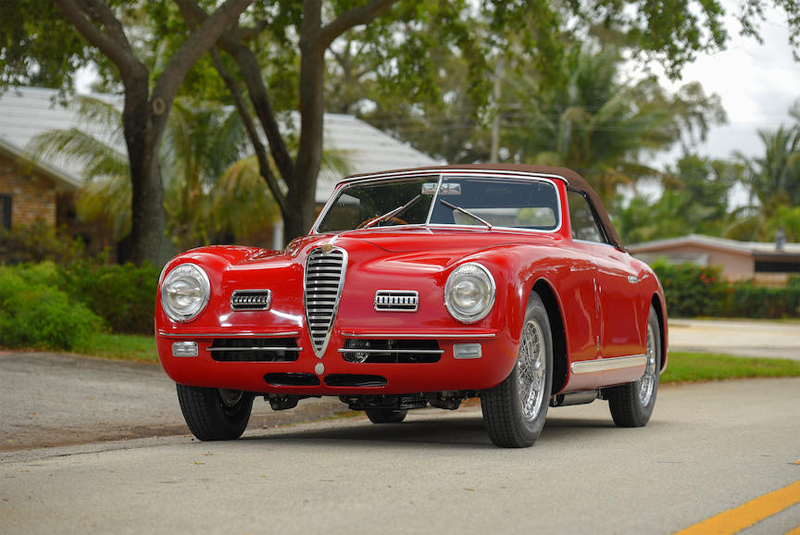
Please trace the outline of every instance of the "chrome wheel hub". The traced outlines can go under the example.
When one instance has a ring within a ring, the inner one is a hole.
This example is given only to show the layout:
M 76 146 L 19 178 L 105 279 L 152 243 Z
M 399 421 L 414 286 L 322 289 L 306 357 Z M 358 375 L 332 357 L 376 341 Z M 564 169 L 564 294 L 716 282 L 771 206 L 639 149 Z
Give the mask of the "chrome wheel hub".
M 526 421 L 532 422 L 538 415 L 542 406 L 545 386 L 546 375 L 545 341 L 542 329 L 538 321 L 531 319 L 524 325 L 517 363 L 518 371 L 518 393 L 523 416 Z
M 646 356 L 647 360 L 644 375 L 638 380 L 638 393 L 640 403 L 644 406 L 648 405 L 652 398 L 655 388 L 655 383 L 657 375 L 657 359 L 654 334 L 651 326 L 648 323 Z

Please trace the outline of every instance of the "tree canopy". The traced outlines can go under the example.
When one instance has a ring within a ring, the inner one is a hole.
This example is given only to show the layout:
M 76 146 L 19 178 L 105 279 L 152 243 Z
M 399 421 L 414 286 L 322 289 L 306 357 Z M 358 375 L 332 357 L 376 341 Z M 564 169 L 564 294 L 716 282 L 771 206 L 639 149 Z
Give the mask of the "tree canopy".
M 401 106 L 407 106 L 412 117 L 424 116 L 424 108 L 458 101 L 466 103 L 470 111 L 455 110 L 446 121 L 473 121 L 485 128 L 493 119 L 493 80 L 498 60 L 527 67 L 538 75 L 538 83 L 563 90 L 569 83 L 573 65 L 568 60 L 576 42 L 615 43 L 636 58 L 660 62 L 672 78 L 699 52 L 724 48 L 728 34 L 723 25 L 724 10 L 717 0 L 673 2 L 612 1 L 568 2 L 470 2 L 466 0 L 240 0 L 153 0 L 130 2 L 111 0 L 21 0 L 0 3 L 0 87 L 28 83 L 71 90 L 78 67 L 96 64 L 107 86 L 125 94 L 123 120 L 132 187 L 132 236 L 135 261 L 157 260 L 164 235 L 163 183 L 157 155 L 172 104 L 185 79 L 183 89 L 221 97 L 236 107 L 254 150 L 261 176 L 281 209 L 289 239 L 307 231 L 314 214 L 314 193 L 322 156 L 323 115 L 328 97 L 340 107 L 359 102 L 359 92 L 331 94 L 337 85 L 325 83 L 327 75 L 355 76 L 375 93 L 390 96 Z M 755 35 L 765 7 L 773 4 L 784 10 L 792 30 L 791 44 L 797 52 L 800 6 L 796 2 L 753 0 L 740 9 L 743 32 Z M 284 126 L 289 110 L 300 111 L 296 150 Z M 462 153 L 481 159 L 478 142 L 460 145 Z M 459 83 L 458 91 L 447 91 L 445 82 Z

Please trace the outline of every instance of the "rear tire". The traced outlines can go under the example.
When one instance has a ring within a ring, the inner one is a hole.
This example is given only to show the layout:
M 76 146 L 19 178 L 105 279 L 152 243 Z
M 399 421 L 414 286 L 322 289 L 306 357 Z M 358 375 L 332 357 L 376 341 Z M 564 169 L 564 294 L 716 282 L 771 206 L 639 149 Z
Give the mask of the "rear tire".
M 540 434 L 545 422 L 552 386 L 553 346 L 549 317 L 539 294 L 531 293 L 524 318 L 519 351 L 517 361 L 509 376 L 497 386 L 481 393 L 481 407 L 487 431 L 492 442 L 498 447 L 519 448 L 532 446 Z
M 639 380 L 606 390 L 606 396 L 609 402 L 610 411 L 615 424 L 619 427 L 641 427 L 647 424 L 652 415 L 655 405 L 659 381 L 660 365 L 662 358 L 663 347 L 661 337 L 661 333 L 655 309 L 651 304 L 648 321 L 646 358 L 647 362 L 644 374 Z
M 251 412 L 254 395 L 247 392 L 232 390 L 188 386 L 177 384 L 177 392 L 182 412 L 187 425 L 195 437 L 203 441 L 232 440 L 238 439 L 242 434 L 247 426 Z
M 406 417 L 408 410 L 394 409 L 367 409 L 365 412 L 370 421 L 375 424 L 396 423 L 402 422 Z

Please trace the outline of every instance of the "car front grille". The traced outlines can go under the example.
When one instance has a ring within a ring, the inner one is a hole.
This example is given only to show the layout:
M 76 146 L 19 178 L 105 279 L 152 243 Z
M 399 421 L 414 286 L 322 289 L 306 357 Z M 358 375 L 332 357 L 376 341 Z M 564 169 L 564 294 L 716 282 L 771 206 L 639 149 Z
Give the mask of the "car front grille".
M 410 364 L 439 362 L 443 351 L 436 340 L 421 340 L 347 339 L 343 348 L 338 350 L 346 362 L 363 363 L 403 363 Z
M 220 338 L 214 340 L 212 344 L 208 349 L 213 360 L 220 362 L 293 362 L 297 360 L 301 349 L 294 338 Z
M 309 256 L 306 263 L 305 286 L 305 305 L 306 317 L 309 331 L 315 353 L 320 356 L 325 352 L 330 336 L 330 331 L 334 321 L 338 307 L 345 276 L 347 261 L 347 253 L 341 248 L 316 248 Z

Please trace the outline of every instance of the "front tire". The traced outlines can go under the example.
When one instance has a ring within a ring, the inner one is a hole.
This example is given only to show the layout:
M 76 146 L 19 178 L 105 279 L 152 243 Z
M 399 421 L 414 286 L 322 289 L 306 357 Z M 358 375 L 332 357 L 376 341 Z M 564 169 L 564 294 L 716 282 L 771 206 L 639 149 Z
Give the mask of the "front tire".
M 611 388 L 606 391 L 606 396 L 609 402 L 610 411 L 615 424 L 619 427 L 644 427 L 651 418 L 655 405 L 659 381 L 659 371 L 663 348 L 658 320 L 654 307 L 651 305 L 648 319 L 646 356 L 647 360 L 644 374 L 639 380 L 616 387 Z
M 252 393 L 242 391 L 188 386 L 177 384 L 177 391 L 181 409 L 185 420 L 193 435 L 201 441 L 235 440 L 241 436 L 248 424 L 254 397 Z
M 531 293 L 524 318 L 519 350 L 516 364 L 507 378 L 497 386 L 481 393 L 481 407 L 487 431 L 492 442 L 498 447 L 519 448 L 532 446 L 540 434 L 545 422 L 552 386 L 553 348 L 551 329 L 547 312 L 541 299 L 537 293 Z
M 375 424 L 396 423 L 402 422 L 406 417 L 408 410 L 402 409 L 367 409 L 365 412 L 370 421 Z

